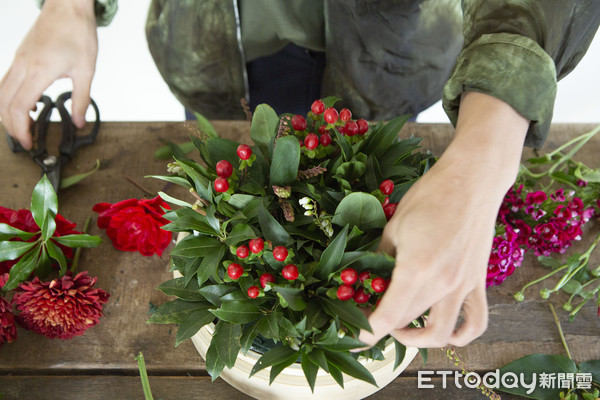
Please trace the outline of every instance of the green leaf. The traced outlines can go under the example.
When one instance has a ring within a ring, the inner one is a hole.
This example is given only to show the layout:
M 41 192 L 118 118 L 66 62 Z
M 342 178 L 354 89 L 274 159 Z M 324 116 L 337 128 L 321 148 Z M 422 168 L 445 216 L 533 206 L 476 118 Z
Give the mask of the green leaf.
M 343 229 L 329 245 L 324 251 L 321 256 L 318 264 L 316 268 L 316 273 L 319 278 L 323 280 L 328 280 L 330 274 L 337 270 L 343 257 L 346 246 L 348 231 L 348 224 Z
M 258 307 L 250 301 L 246 300 L 247 301 L 232 301 L 224 302 L 219 309 L 211 310 L 215 316 L 222 320 L 236 324 L 243 324 L 251 322 L 259 318 L 263 315 Z
M 253 113 L 250 131 L 250 138 L 260 147 L 264 154 L 268 154 L 268 146 L 276 134 L 279 122 L 279 118 L 276 112 L 267 104 L 259 104 Z
M 55 220 L 56 214 L 52 213 L 53 212 L 48 212 L 46 215 L 46 219 L 42 226 L 41 227 L 41 237 L 43 241 L 47 241 L 48 240 L 52 237 L 56 230 L 56 224 Z
M 185 207 L 174 211 L 167 212 L 163 217 L 168 220 L 172 221 L 170 224 L 164 225 L 161 229 L 177 232 L 188 232 L 193 230 L 206 235 L 213 235 L 221 233 L 213 227 L 209 222 L 207 216 L 203 215 L 196 211 L 190 208 Z
M 196 117 L 197 121 L 197 125 L 200 132 L 211 138 L 216 137 L 218 137 L 218 134 L 208 119 L 201 114 L 196 112 L 194 112 L 194 116 Z
M 176 334 L 175 343 L 176 348 L 179 344 L 195 335 L 202 327 L 210 323 L 214 320 L 214 315 L 207 309 L 201 309 L 194 311 L 187 317 L 185 321 L 180 324 Z
M 172 183 L 188 188 L 188 189 L 192 187 L 188 180 L 182 177 L 178 176 L 170 176 L 150 175 L 146 175 L 145 178 L 153 178 Z
M 90 171 L 79 174 L 61 179 L 60 185 L 60 189 L 65 189 L 78 183 L 84 179 L 98 171 L 101 165 L 99 159 L 96 159 L 96 166 Z
M 212 342 L 215 342 L 219 357 L 228 368 L 232 368 L 234 365 L 241 347 L 241 343 L 240 341 L 242 334 L 242 329 L 241 325 L 223 321 L 219 321 L 216 326 Z
M 307 381 L 310 387 L 312 392 L 314 393 L 314 388 L 317 375 L 319 367 L 309 360 L 306 353 L 303 352 L 301 360 L 301 366 Z
M 290 241 L 290 237 L 286 230 L 283 228 L 267 210 L 263 202 L 259 207 L 258 214 L 259 224 L 264 238 L 269 241 L 272 241 L 274 246 L 280 245 L 284 245 Z
M 73 234 L 57 237 L 53 237 L 52 240 L 67 247 L 74 248 L 79 247 L 86 248 L 90 248 L 98 246 L 102 243 L 102 239 L 98 236 L 94 236 L 87 234 Z
M 54 222 L 54 218 L 58 211 L 58 203 L 57 196 L 49 180 L 45 174 L 34 188 L 31 201 L 31 210 L 33 218 L 42 231 L 42 235 L 53 234 L 53 230 L 43 225 L 51 223 L 50 221 Z M 50 236 L 47 236 L 42 238 L 45 240 Z
M 211 183 L 208 178 L 204 175 L 206 172 L 203 168 L 196 163 L 192 161 L 181 159 L 175 158 L 177 164 L 182 168 L 186 175 L 190 177 L 194 183 L 195 189 L 200 197 L 207 201 L 211 201 L 212 196 L 211 191 Z
M 221 160 L 227 160 L 234 166 L 239 165 L 239 158 L 237 155 L 237 149 L 240 143 L 218 137 L 212 138 L 205 141 L 206 149 L 208 158 L 205 160 L 207 164 L 214 168 L 217 162 Z
M 338 102 L 342 99 L 341 98 L 334 96 L 328 96 L 322 99 L 321 99 L 324 104 L 324 107 L 327 108 L 332 107 Z
M 304 312 L 305 318 L 305 329 L 310 331 L 311 330 L 316 329 L 320 330 L 329 320 L 328 314 L 325 314 L 321 306 L 317 302 L 311 301 L 307 305 L 307 307 Z
M 243 329 L 243 333 L 241 339 L 241 349 L 242 353 L 246 354 L 252 345 L 254 339 L 258 336 L 259 332 L 259 321 L 255 321 L 255 322 L 245 325 Z
M 296 351 L 287 358 L 287 359 L 281 362 L 272 365 L 270 373 L 270 379 L 269 384 L 271 384 L 275 379 L 283 370 L 296 362 L 300 356 L 300 352 Z
M 283 313 L 276 311 L 269 313 L 265 318 L 260 319 L 258 322 L 258 329 L 260 333 L 263 337 L 275 340 L 280 340 L 279 322 L 283 317 Z
M 338 352 L 326 351 L 324 352 L 329 363 L 335 365 L 340 370 L 346 374 L 377 386 L 377 384 L 371 373 L 359 362 L 348 354 Z
M 217 379 L 225 366 L 224 362 L 219 356 L 216 343 L 217 342 L 211 341 L 211 344 L 210 344 L 206 354 L 206 367 L 207 371 L 211 377 L 212 382 Z
M 345 323 L 367 331 L 372 332 L 371 328 L 366 317 L 355 305 L 350 302 L 344 302 L 336 299 L 336 300 L 325 297 L 319 297 L 319 302 L 327 314 L 333 317 L 338 317 Z
M 0 262 L 10 260 L 14 260 L 20 257 L 39 243 L 40 242 L 33 242 L 11 241 L 2 241 L 0 244 Z
M 203 301 L 204 297 L 199 291 L 199 287 L 197 281 L 192 280 L 186 286 L 184 276 L 179 278 L 173 279 L 165 282 L 160 285 L 156 288 L 161 291 L 165 294 L 171 296 L 176 296 L 182 300 L 193 301 Z
M 583 362 L 578 365 L 580 372 L 587 373 L 591 373 L 593 382 L 600 385 L 600 360 L 591 360 L 589 361 Z
M 219 306 L 222 304 L 222 297 L 229 293 L 234 292 L 232 291 L 238 290 L 234 286 L 220 285 L 208 285 L 200 287 L 199 292 L 205 299 L 214 305 Z
M 48 254 L 52 259 L 56 260 L 59 264 L 60 272 L 61 277 L 66 273 L 67 269 L 67 261 L 65 256 L 61 248 L 51 240 L 46 242 L 46 247 Z
M 339 351 L 348 351 L 354 349 L 366 347 L 367 345 L 359 340 L 348 335 L 341 338 L 337 338 L 337 340 L 332 343 L 325 344 L 321 343 L 326 350 Z
M 402 344 L 395 339 L 393 339 L 395 347 L 395 358 L 393 370 L 397 370 L 395 369 L 401 364 L 405 357 L 406 351 L 406 346 Z
M 220 266 L 221 260 L 225 254 L 227 250 L 227 246 L 221 246 L 217 248 L 207 249 L 205 252 L 204 257 L 198 268 L 196 272 L 197 276 L 198 284 L 203 285 L 212 275 L 216 280 L 220 282 L 218 278 L 218 267 Z
M 171 253 L 172 256 L 191 257 L 204 257 L 207 251 L 225 246 L 216 239 L 209 237 L 189 235 L 177 244 Z
M 298 140 L 295 136 L 285 136 L 278 139 L 275 145 L 270 171 L 270 185 L 285 186 L 292 184 L 297 178 L 300 159 L 300 146 Z
M 233 228 L 231 232 L 228 236 L 225 242 L 228 246 L 236 245 L 241 242 L 252 239 L 258 237 L 250 225 L 246 224 L 238 224 Z
M 379 188 L 379 183 L 383 181 L 380 165 L 377 157 L 371 155 L 367 159 L 366 167 L 367 167 L 365 178 L 365 182 L 369 191 L 372 192 Z
M 276 364 L 284 362 L 297 353 L 296 351 L 288 347 L 280 345 L 273 348 L 263 355 L 259 359 L 255 364 L 253 368 L 250 373 L 250 377 L 251 376 L 263 369 Z
M 342 375 L 342 371 L 332 363 L 331 362 L 327 362 L 327 369 L 332 378 L 336 381 L 338 385 L 340 385 L 343 389 L 344 385 L 344 375 Z
M 561 267 L 564 263 L 558 259 L 551 257 L 538 256 L 537 259 L 541 264 L 548 267 L 555 268 Z
M 314 348 L 311 352 L 306 354 L 307 357 L 309 361 L 323 369 L 324 371 L 329 372 L 329 366 L 326 359 L 325 354 L 322 349 L 318 348 Z
M 237 193 L 232 195 L 228 202 L 230 205 L 239 210 L 243 210 L 245 208 L 251 203 L 255 201 L 260 200 L 258 197 L 251 195 Z
M 195 311 L 210 308 L 212 305 L 206 302 L 193 302 L 177 299 L 167 302 L 159 306 L 149 319 L 148 323 L 167 324 L 180 324 L 186 321 L 187 318 Z
M 376 228 L 383 228 L 387 222 L 383 210 L 382 205 L 376 197 L 370 194 L 359 192 L 354 192 L 345 197 L 339 204 L 335 212 L 332 222 L 343 227 L 348 224 L 352 226 L 357 226 L 363 231 L 367 231 Z
M 342 135 L 336 130 L 334 130 L 335 134 L 335 142 L 339 145 L 341 150 L 342 150 L 343 159 L 347 161 L 349 161 L 352 157 L 353 153 L 352 148 L 345 137 Z
M 158 160 L 163 160 L 172 159 L 173 157 L 182 158 L 195 149 L 195 147 L 192 141 L 185 142 L 180 144 L 177 144 L 171 141 L 166 141 L 162 138 L 162 142 L 167 144 L 163 146 L 156 150 L 154 154 L 154 158 Z
M 37 264 L 36 271 L 36 276 L 42 279 L 46 278 L 52 270 L 52 261 L 45 246 L 42 246 L 40 250 L 40 256 Z
M 13 238 L 19 238 L 25 240 L 25 241 L 38 234 L 40 232 L 26 232 L 14 227 L 4 223 L 0 223 L 0 241 L 9 240 Z
M 40 254 L 40 246 L 36 246 L 35 248 L 24 254 L 18 262 L 13 266 L 9 272 L 9 277 L 2 289 L 5 291 L 9 291 L 14 289 L 21 283 L 29 278 L 31 274 L 36 268 Z
M 178 199 L 171 196 L 159 190 L 158 194 L 163 200 L 169 203 L 184 207 L 192 208 L 192 204 Z
M 363 153 L 370 155 L 379 156 L 385 153 L 392 145 L 398 136 L 399 132 L 411 116 L 407 114 L 395 118 L 387 123 L 382 128 L 377 130 L 368 136 L 365 146 L 363 149 Z
M 428 358 L 428 349 L 426 348 L 419 348 L 418 350 L 423 360 L 423 365 L 424 367 L 427 362 Z
M 288 304 L 291 309 L 295 311 L 303 311 L 307 305 L 303 295 L 304 290 L 300 288 L 296 288 L 279 286 L 273 286 L 273 289 L 283 297 Z
M 558 399 L 561 390 L 557 384 L 550 388 L 543 388 L 536 384 L 534 391 L 528 394 L 527 391 L 531 390 L 518 383 L 507 382 L 511 386 L 505 386 L 506 374 L 510 372 L 514 374 L 518 377 L 521 373 L 530 380 L 535 372 L 538 376 L 541 373 L 551 374 L 566 373 L 577 373 L 578 370 L 574 362 L 566 356 L 558 355 L 536 354 L 531 354 L 510 363 L 500 369 L 500 374 L 503 378 L 497 390 L 529 398 L 543 400 Z

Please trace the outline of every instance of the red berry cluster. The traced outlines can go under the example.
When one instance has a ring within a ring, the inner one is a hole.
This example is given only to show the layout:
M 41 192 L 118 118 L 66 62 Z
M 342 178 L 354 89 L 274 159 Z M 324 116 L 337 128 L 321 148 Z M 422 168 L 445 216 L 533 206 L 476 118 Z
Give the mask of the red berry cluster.
M 388 281 L 380 277 L 371 277 L 370 271 L 363 271 L 359 274 L 354 268 L 347 268 L 342 270 L 339 277 L 342 283 L 337 289 L 336 295 L 339 300 L 346 301 L 352 299 L 358 304 L 363 304 L 367 303 L 373 294 L 378 295 L 382 293 L 387 289 Z
M 216 172 L 218 176 L 214 182 L 214 188 L 216 192 L 221 193 L 227 192 L 229 189 L 229 183 L 228 178 L 232 177 L 233 171 L 233 167 L 231 163 L 226 160 L 220 160 L 216 165 Z
M 265 241 L 261 238 L 256 238 L 248 241 L 248 244 L 242 244 L 235 248 L 235 253 L 238 258 L 251 262 L 261 257 L 265 248 Z M 293 264 L 286 264 L 281 271 L 281 276 L 288 281 L 294 281 L 299 278 L 300 274 L 297 266 Z M 233 280 L 239 279 L 244 273 L 244 269 L 239 263 L 231 263 L 227 268 L 228 277 Z M 277 246 L 273 248 L 272 254 L 274 259 L 279 262 L 285 262 L 290 254 L 288 250 L 285 246 Z M 260 286 L 264 289 L 268 284 L 277 282 L 276 277 L 271 273 L 266 272 L 259 275 Z M 248 289 L 247 293 L 250 298 L 255 298 L 260 295 L 261 289 L 257 286 L 252 286 Z
M 384 201 L 382 205 L 385 216 L 388 221 L 392 218 L 397 208 L 398 203 L 391 203 L 389 199 L 389 195 L 393 194 L 394 187 L 394 183 L 389 179 L 383 181 L 380 185 L 379 190 L 385 197 Z
M 369 128 L 368 122 L 364 119 L 352 120 L 352 114 L 350 110 L 344 107 L 339 113 L 335 108 L 331 107 L 325 108 L 324 103 L 320 100 L 315 100 L 311 106 L 311 110 L 314 115 L 323 115 L 324 122 L 328 125 L 322 125 L 319 129 L 320 133 L 324 134 L 335 125 L 337 130 L 342 134 L 348 136 L 363 135 L 368 132 Z

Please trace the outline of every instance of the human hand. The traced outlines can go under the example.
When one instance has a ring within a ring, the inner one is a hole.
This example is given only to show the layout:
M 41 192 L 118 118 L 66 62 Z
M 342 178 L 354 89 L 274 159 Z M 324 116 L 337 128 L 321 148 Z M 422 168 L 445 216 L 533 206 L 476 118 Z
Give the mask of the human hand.
M 25 149 L 31 149 L 32 139 L 28 129 L 32 121 L 28 112 L 35 109 L 36 103 L 45 89 L 54 81 L 63 77 L 70 77 L 73 83 L 72 102 L 72 115 L 74 124 L 80 128 L 85 125 L 85 113 L 90 101 L 90 90 L 97 54 L 97 39 L 93 0 L 46 0 L 38 18 L 22 42 L 17 51 L 11 67 L 0 82 L 0 118 L 8 133 L 20 142 Z
M 485 286 L 486 269 L 492 244 L 497 213 L 504 195 L 516 177 L 528 121 L 504 102 L 484 94 L 469 92 L 463 97 L 455 139 L 436 164 L 410 189 L 400 202 L 394 215 L 384 229 L 380 249 L 396 257 L 396 263 L 390 284 L 380 303 L 369 318 L 373 333 L 362 331 L 359 340 L 372 346 L 389 333 L 404 345 L 420 347 L 442 347 L 448 344 L 464 346 L 482 334 L 487 328 L 488 316 Z M 406 326 L 430 308 L 425 329 L 411 329 Z M 460 327 L 456 327 L 461 308 L 464 312 L 464 321 Z

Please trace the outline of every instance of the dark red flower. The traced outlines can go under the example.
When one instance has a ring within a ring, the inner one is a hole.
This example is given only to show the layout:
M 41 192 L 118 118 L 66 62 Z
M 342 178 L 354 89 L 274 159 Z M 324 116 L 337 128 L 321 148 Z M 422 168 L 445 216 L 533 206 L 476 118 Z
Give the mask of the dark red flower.
M 82 272 L 73 277 L 69 271 L 65 276 L 48 282 L 41 282 L 37 276 L 31 281 L 20 284 L 16 290 L 13 301 L 20 313 L 17 317 L 18 322 L 25 328 L 50 338 L 69 339 L 75 336 L 81 335 L 89 328 L 97 324 L 102 314 L 103 305 L 107 302 L 109 294 L 101 289 L 93 288 L 98 278 L 89 276 L 86 272 Z
M 25 209 L 15 210 L 5 208 L 0 206 L 0 223 L 4 223 L 27 232 L 37 232 L 41 230 L 35 222 L 30 210 Z M 58 237 L 73 234 L 81 234 L 81 232 L 74 230 L 76 224 L 66 219 L 59 214 L 55 217 L 56 226 L 56 230 L 53 236 Z M 0 262 L 0 275 L 9 272 L 12 267 L 19 260 L 12 260 L 8 261 Z M 58 244 L 67 258 L 73 258 L 73 249 Z M 39 239 L 39 235 L 36 235 L 27 241 L 33 242 Z M 18 241 L 22 239 L 15 238 L 14 240 Z
M 0 296 L 0 348 L 5 343 L 10 343 L 17 338 L 17 334 L 15 320 L 10 303 L 6 300 Z M 8 278 L 8 274 L 0 274 L 0 288 L 2 288 L 6 282 Z
M 163 209 L 171 209 L 159 196 L 152 199 L 129 199 L 114 204 L 106 203 L 98 203 L 92 209 L 99 213 L 98 226 L 104 229 L 116 248 L 123 251 L 138 251 L 145 256 L 150 256 L 155 253 L 160 256 L 171 241 L 171 233 L 160 228 L 170 222 L 163 218 L 164 213 Z

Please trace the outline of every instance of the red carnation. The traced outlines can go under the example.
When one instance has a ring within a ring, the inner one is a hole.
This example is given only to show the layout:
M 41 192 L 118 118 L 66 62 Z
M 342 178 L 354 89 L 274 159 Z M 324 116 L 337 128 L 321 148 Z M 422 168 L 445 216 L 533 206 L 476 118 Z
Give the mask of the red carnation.
M 93 288 L 98 278 L 89 276 L 86 272 L 82 272 L 73 277 L 69 271 L 65 276 L 48 282 L 41 282 L 37 276 L 31 281 L 20 284 L 16 291 L 13 300 L 17 309 L 21 311 L 17 318 L 20 324 L 27 329 L 50 338 L 69 339 L 75 336 L 81 335 L 89 328 L 98 323 L 101 316 L 103 304 L 107 302 L 109 295 L 105 290 Z
M 12 308 L 9 302 L 0 296 L 0 348 L 5 343 L 10 343 L 17 338 L 17 333 L 14 314 L 13 316 L 12 312 Z M 5 283 L 8 278 L 8 274 L 0 274 L 0 289 Z
M 34 220 L 30 210 L 23 209 L 17 210 L 8 209 L 0 206 L 0 223 L 4 223 L 21 230 L 28 232 L 38 232 L 40 229 Z M 53 236 L 56 237 L 73 234 L 81 234 L 81 232 L 74 230 L 76 224 L 66 219 L 59 214 L 55 217 L 56 226 L 56 230 Z M 19 259 L 0 262 L 0 275 L 9 272 L 12 267 Z M 58 244 L 67 258 L 73 258 L 73 249 Z M 31 242 L 39 240 L 39 235 L 36 235 L 27 241 Z M 20 241 L 21 239 L 16 238 L 12 240 Z
M 116 248 L 123 251 L 138 251 L 145 256 L 150 256 L 156 253 L 160 257 L 172 239 L 171 233 L 160 228 L 170 222 L 163 218 L 164 213 L 163 209 L 171 209 L 159 196 L 152 199 L 129 199 L 114 204 L 106 203 L 98 203 L 92 209 L 99 213 L 98 226 L 104 229 Z

